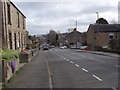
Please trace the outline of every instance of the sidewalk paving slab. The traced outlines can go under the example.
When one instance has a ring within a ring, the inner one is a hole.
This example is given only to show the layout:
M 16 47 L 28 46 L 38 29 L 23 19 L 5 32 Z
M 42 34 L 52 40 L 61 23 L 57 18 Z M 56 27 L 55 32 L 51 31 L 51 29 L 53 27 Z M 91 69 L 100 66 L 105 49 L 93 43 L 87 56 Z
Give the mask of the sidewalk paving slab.
M 19 74 L 17 74 L 13 80 L 12 80 L 8 86 L 8 88 L 49 88 L 49 81 L 48 70 L 46 62 L 45 58 L 46 60 L 46 58 L 43 53 L 43 52 L 40 51 L 35 57 L 34 59 L 27 64 L 24 65 L 24 67 L 22 67 L 22 69 Z

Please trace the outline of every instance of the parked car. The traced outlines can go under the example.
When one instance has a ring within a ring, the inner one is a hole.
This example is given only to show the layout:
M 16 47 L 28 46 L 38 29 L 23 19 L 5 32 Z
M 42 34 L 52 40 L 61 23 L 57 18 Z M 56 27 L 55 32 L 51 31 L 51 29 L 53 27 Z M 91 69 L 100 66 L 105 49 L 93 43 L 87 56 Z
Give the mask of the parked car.
M 61 46 L 60 49 L 67 49 L 67 46 Z
M 83 50 L 88 50 L 88 47 L 86 46 L 81 46 L 80 49 Z
M 44 47 L 43 50 L 49 50 L 49 47 Z
M 56 47 L 54 45 L 50 45 L 49 47 L 50 49 Z
M 70 48 L 72 49 L 76 49 L 76 46 L 71 46 Z

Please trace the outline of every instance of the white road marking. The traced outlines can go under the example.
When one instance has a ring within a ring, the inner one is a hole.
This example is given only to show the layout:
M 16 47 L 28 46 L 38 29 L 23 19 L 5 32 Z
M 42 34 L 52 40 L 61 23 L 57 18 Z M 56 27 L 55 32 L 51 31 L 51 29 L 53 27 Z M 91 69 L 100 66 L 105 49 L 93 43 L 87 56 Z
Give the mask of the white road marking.
M 118 68 L 120 68 L 120 66 L 118 65 L 114 65 Z
M 74 64 L 78 67 L 80 66 L 78 64 Z
M 100 81 L 104 81 L 102 79 L 95 75 L 92 75 L 93 77 Z
M 82 68 L 83 71 L 87 72 L 89 71 L 84 68 Z
M 66 59 L 65 57 L 64 59 Z
M 68 61 L 69 61 L 69 59 L 65 59 Z
M 73 63 L 75 62 L 70 61 L 70 63 L 74 64 Z

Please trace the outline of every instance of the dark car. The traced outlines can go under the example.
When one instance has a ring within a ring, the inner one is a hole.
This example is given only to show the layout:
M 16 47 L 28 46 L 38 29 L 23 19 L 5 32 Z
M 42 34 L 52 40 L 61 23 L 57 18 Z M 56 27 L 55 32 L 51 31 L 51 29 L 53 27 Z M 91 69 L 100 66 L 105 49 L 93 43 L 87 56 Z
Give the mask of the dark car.
M 44 50 L 49 50 L 49 47 L 48 46 L 44 46 L 43 49 Z
M 43 50 L 49 50 L 49 45 L 48 44 L 44 44 L 43 46 Z

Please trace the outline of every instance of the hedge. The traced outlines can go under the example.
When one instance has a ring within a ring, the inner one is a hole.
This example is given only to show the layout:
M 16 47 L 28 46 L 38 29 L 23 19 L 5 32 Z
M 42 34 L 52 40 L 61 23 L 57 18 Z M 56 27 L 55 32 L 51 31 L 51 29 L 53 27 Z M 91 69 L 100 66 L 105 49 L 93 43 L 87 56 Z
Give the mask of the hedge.
M 13 50 L 7 49 L 3 49 L 2 58 L 2 59 L 7 60 L 14 60 L 18 58 L 19 58 L 19 54 L 20 54 L 18 50 Z

